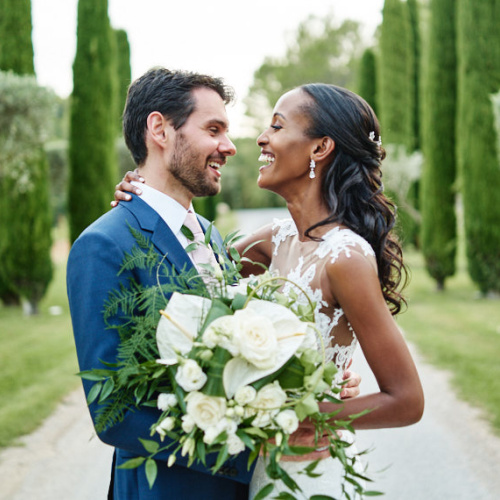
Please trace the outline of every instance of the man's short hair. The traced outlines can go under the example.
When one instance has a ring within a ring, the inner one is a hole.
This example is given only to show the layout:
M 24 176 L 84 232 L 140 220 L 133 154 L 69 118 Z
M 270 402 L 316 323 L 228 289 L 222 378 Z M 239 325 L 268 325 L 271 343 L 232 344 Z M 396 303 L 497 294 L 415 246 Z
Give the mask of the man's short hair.
M 135 162 L 139 166 L 143 165 L 146 160 L 148 152 L 145 139 L 147 126 L 147 118 L 153 112 L 159 112 L 167 119 L 176 130 L 182 127 L 195 109 L 195 100 L 192 94 L 193 90 L 199 88 L 208 88 L 218 93 L 227 106 L 234 98 L 234 90 L 225 84 L 222 79 L 196 73 L 184 71 L 173 71 L 160 67 L 151 69 L 133 82 L 129 87 L 126 104 L 123 115 L 123 131 L 125 140 Z

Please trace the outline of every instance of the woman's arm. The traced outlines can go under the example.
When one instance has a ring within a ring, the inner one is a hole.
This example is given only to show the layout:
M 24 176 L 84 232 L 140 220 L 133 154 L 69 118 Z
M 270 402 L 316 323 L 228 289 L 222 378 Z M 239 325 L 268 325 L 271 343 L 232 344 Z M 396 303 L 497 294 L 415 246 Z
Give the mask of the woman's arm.
M 349 257 L 342 255 L 333 264 L 328 264 L 326 269 L 329 285 L 336 302 L 341 306 L 355 332 L 366 359 L 378 383 L 380 392 L 345 401 L 343 410 L 338 418 L 360 412 L 367 409 L 374 410 L 366 415 L 355 420 L 353 426 L 359 429 L 394 427 L 409 425 L 421 419 L 424 407 L 424 397 L 418 374 L 414 363 L 402 334 L 388 308 L 383 296 L 375 267 L 370 259 L 358 251 L 352 251 Z M 322 411 L 333 411 L 335 405 L 328 403 L 322 403 Z
M 244 237 L 236 242 L 234 246 L 238 253 L 253 262 L 262 264 L 268 268 L 271 262 L 272 252 L 272 223 L 262 227 L 251 234 Z M 241 272 L 244 277 L 248 276 L 252 274 L 256 275 L 261 274 L 264 270 L 261 266 L 253 265 L 248 262 L 243 262 L 244 267 Z

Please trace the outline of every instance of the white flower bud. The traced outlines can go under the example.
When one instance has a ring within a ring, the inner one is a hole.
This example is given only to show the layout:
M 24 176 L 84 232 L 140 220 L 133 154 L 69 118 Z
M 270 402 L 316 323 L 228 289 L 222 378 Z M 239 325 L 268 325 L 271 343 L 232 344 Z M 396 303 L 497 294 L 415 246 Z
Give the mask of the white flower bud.
M 173 394 L 161 393 L 158 397 L 157 405 L 158 409 L 162 411 L 166 411 L 171 408 L 177 405 L 177 399 L 175 395 Z
M 170 467 L 174 464 L 176 460 L 176 456 L 175 454 L 171 454 L 168 459 L 167 464 L 168 467 Z

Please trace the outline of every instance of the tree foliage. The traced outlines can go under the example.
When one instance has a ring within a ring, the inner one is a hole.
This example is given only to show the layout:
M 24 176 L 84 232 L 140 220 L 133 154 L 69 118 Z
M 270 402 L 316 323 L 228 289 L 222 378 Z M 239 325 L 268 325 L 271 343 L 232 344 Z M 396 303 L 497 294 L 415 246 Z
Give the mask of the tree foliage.
M 374 50 L 369 48 L 364 51 L 359 64 L 358 74 L 357 93 L 368 102 L 377 115 L 377 81 L 376 56 Z
M 273 106 L 281 95 L 288 90 L 305 83 L 318 82 L 331 83 L 344 87 L 353 87 L 357 61 L 362 51 L 362 45 L 359 29 L 359 23 L 348 20 L 338 23 L 331 14 L 323 19 L 312 16 L 300 24 L 287 49 L 285 57 L 281 58 L 266 58 L 263 64 L 255 71 L 253 84 L 246 99 L 247 113 L 253 119 L 256 129 L 260 130 L 269 120 Z
M 418 104 L 416 100 L 418 96 L 418 64 L 416 60 L 419 48 L 417 4 L 413 2 L 403 2 L 399 0 L 385 0 L 383 11 L 383 21 L 380 32 L 379 51 L 378 82 L 377 92 L 379 117 L 384 144 L 390 144 L 399 150 L 398 146 L 404 145 L 410 153 L 415 151 L 417 133 L 413 127 L 418 126 L 417 114 Z M 419 220 L 412 215 L 418 211 L 418 180 L 410 186 L 403 199 L 391 192 L 399 208 L 399 231 L 403 242 L 419 246 Z M 411 207 L 410 211 L 403 207 Z M 412 7 L 416 11 L 411 13 Z
M 484 0 L 480 2 L 472 0 L 459 0 L 457 13 L 458 95 L 457 152 L 463 198 L 467 256 L 469 273 L 482 292 L 500 291 L 500 206 L 495 196 L 500 190 L 500 170 L 496 147 L 497 141 L 491 99 L 491 95 L 498 92 L 500 85 L 500 0 Z
M 422 216 L 421 237 L 421 246 L 425 259 L 427 271 L 436 281 L 439 289 L 444 287 L 445 279 L 455 273 L 456 238 L 455 191 L 456 169 L 455 138 L 457 70 L 456 57 L 455 0 L 431 0 L 426 57 L 426 68 L 423 97 L 424 101 L 423 114 L 423 144 L 425 160 L 421 181 L 420 200 L 420 211 Z
M 0 0 L 0 71 L 12 71 L 17 74 L 34 74 L 34 57 L 31 33 L 32 33 L 31 6 L 31 0 Z
M 385 143 L 407 145 L 410 133 L 409 129 L 410 91 L 408 72 L 409 50 L 410 45 L 409 38 L 410 26 L 407 5 L 400 0 L 385 0 L 383 11 L 383 21 L 381 26 L 379 46 L 378 91 L 378 101 L 379 118 L 381 122 L 381 134 Z
M 32 30 L 31 11 L 31 0 L 0 0 L 0 71 L 12 71 L 17 74 L 34 74 L 33 49 L 31 34 Z M 0 298 L 5 305 L 20 305 L 20 295 L 12 288 L 12 284 L 3 280 L 0 272 Z M 2 181 L 0 177 L 0 192 L 8 194 L 6 186 L 2 185 Z M 16 209 L 14 204 L 7 204 L 6 210 Z M 9 219 L 6 212 L 5 217 Z M 8 242 L 4 241 L 4 245 Z
M 116 43 L 109 21 L 107 0 L 78 0 L 77 50 L 73 66 L 73 90 L 71 104 L 71 123 L 69 153 L 70 165 L 68 204 L 70 220 L 70 237 L 73 242 L 82 230 L 109 209 L 109 196 L 117 179 L 115 143 L 116 131 Z M 82 188 L 90 185 L 89 189 Z
M 407 6 L 408 23 L 410 28 L 408 35 L 408 57 L 407 61 L 409 102 L 408 119 L 408 136 L 406 144 L 410 152 L 420 149 L 420 138 L 421 134 L 420 117 L 420 97 L 421 77 L 420 73 L 421 59 L 421 40 L 419 24 L 419 5 L 417 0 L 406 0 Z
M 48 127 L 52 117 L 56 99 L 50 91 L 37 86 L 34 76 L 22 76 L 0 72 L 0 262 L 0 284 L 27 299 L 31 306 L 32 312 L 36 312 L 37 304 L 43 296 L 52 277 L 52 266 L 50 252 L 52 241 L 51 237 L 52 217 L 49 196 L 48 164 L 43 145 L 50 131 Z
M 114 30 L 116 41 L 117 65 L 117 105 L 118 127 L 120 134 L 122 127 L 122 116 L 126 101 L 128 88 L 131 82 L 130 47 L 127 34 L 125 30 L 119 29 L 121 30 Z

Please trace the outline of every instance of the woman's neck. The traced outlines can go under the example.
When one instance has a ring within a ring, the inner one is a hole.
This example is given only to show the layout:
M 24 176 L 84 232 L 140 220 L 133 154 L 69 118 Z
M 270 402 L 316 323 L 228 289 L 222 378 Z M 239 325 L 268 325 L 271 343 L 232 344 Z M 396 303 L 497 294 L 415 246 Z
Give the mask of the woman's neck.
M 309 193 L 305 195 L 301 194 L 291 197 L 287 201 L 287 206 L 297 228 L 300 240 L 305 241 L 308 239 L 304 233 L 312 226 L 325 219 L 331 215 L 326 206 L 323 202 L 320 193 Z M 330 224 L 326 226 L 315 229 L 310 236 L 319 237 L 336 224 Z

